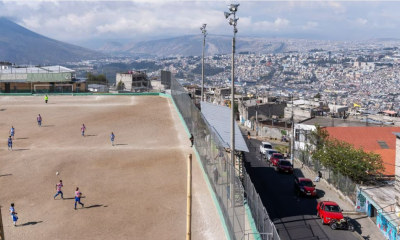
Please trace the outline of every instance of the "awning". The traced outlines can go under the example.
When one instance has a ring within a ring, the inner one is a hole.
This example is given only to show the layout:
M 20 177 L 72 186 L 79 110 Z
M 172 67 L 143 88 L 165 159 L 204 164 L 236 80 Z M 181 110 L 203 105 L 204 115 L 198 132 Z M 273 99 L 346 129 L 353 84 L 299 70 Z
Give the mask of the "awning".
M 203 116 L 211 127 L 215 130 L 218 135 L 219 135 L 223 145 L 227 148 L 232 148 L 230 147 L 231 139 L 231 109 L 228 107 L 213 104 L 204 102 L 201 102 L 201 111 Z M 235 150 L 239 151 L 250 152 L 246 144 L 242 134 L 238 126 L 235 121 Z

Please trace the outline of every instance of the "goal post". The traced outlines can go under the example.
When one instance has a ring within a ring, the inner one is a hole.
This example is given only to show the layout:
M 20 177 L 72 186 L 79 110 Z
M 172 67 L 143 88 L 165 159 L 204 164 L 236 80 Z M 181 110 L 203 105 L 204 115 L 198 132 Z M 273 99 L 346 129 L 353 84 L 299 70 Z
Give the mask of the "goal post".
M 57 84 L 53 85 L 49 84 L 37 84 L 35 85 L 34 86 L 34 94 L 40 94 L 59 93 L 69 93 L 73 94 L 73 84 Z

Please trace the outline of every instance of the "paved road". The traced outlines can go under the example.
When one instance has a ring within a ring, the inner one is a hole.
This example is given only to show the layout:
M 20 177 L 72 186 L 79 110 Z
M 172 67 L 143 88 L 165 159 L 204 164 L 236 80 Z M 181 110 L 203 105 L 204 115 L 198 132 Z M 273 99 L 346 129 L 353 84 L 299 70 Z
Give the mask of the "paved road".
M 293 175 L 283 174 L 278 173 L 264 161 L 260 161 L 261 158 L 258 149 L 260 141 L 251 138 L 252 147 L 250 153 L 246 155 L 247 162 L 245 164 L 246 169 L 250 176 L 271 218 L 275 224 L 280 236 L 282 240 L 359 240 L 360 236 L 356 233 L 340 230 L 332 231 L 329 226 L 321 224 L 321 220 L 316 215 L 316 209 L 318 198 L 308 198 L 298 197 L 295 193 L 293 187 L 294 178 Z M 298 169 L 295 169 L 295 174 L 302 177 L 302 172 Z M 325 194 L 322 190 L 317 193 L 321 198 Z

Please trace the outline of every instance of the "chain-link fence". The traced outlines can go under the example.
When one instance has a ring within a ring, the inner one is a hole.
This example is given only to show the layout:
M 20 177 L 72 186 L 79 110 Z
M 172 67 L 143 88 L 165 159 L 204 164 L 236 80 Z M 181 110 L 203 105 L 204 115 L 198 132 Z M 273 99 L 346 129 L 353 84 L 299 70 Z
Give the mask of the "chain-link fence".
M 249 177 L 245 170 L 242 166 L 244 154 L 238 152 L 233 168 L 230 154 L 224 147 L 223 141 L 216 130 L 210 126 L 195 104 L 195 100 L 191 99 L 180 83 L 179 83 L 172 77 L 171 84 L 171 95 L 189 130 L 194 135 L 194 144 L 199 155 L 203 167 L 210 182 L 218 201 L 231 238 L 238 240 L 247 239 L 250 237 L 249 233 L 245 234 L 245 199 L 246 199 L 259 233 L 251 233 L 253 237 L 259 237 L 264 240 L 280 240 L 279 236 L 273 223 L 270 219 L 266 210 L 262 203 L 261 199 Z M 231 200 L 231 188 L 234 192 Z
M 334 171 L 329 168 L 324 167 L 319 161 L 318 159 L 313 158 L 308 151 L 301 150 L 295 149 L 294 153 L 294 157 L 299 160 L 302 164 L 306 166 L 317 174 L 319 170 L 322 174 L 322 178 L 339 190 L 346 196 L 355 204 L 357 197 L 357 191 L 356 184 L 349 179 L 349 177 L 342 175 L 340 172 Z
M 244 236 L 245 230 L 245 218 L 244 193 L 243 186 L 240 180 L 238 168 L 233 168 L 230 154 L 224 148 L 221 139 L 216 131 L 209 125 L 182 86 L 172 77 L 171 86 L 171 95 L 189 130 L 194 135 L 194 145 L 200 157 L 200 160 L 221 208 L 222 214 L 227 226 L 231 239 L 241 240 Z M 231 191 L 235 191 L 232 196 L 235 196 L 231 200 Z
M 255 237 L 258 237 L 263 240 L 281 240 L 278 234 L 274 224 L 269 217 L 268 213 L 263 204 L 261 199 L 254 186 L 251 180 L 249 175 L 244 171 L 243 179 L 243 183 L 245 191 L 245 195 L 249 207 L 251 212 L 257 229 L 260 234 L 255 234 Z

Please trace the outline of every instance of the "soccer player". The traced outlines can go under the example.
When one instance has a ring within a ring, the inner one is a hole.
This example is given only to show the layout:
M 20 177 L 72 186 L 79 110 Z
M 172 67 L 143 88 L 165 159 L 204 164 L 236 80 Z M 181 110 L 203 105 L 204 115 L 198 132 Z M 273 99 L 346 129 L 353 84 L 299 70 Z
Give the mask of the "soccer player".
M 115 134 L 114 136 L 113 131 L 110 136 L 111 140 L 112 146 L 114 146 L 114 142 Z
M 37 118 L 38 126 L 41 127 L 42 118 L 40 114 L 39 114 Z
M 45 103 L 47 104 L 48 100 L 48 96 L 46 95 L 44 99 L 45 99 Z
M 10 130 L 10 135 L 14 141 L 15 129 L 12 125 L 12 128 Z
M 64 199 L 63 197 L 63 193 L 61 189 L 63 186 L 62 180 L 60 180 L 59 183 L 56 184 L 56 188 L 57 192 L 55 196 L 54 197 L 54 198 L 60 194 L 61 194 L 61 198 Z
M 8 150 L 10 150 L 10 148 L 12 152 L 12 139 L 10 135 L 9 137 L 8 140 Z
M 17 226 L 16 223 L 18 219 L 17 213 L 15 212 L 14 203 L 11 203 L 11 207 L 9 209 L 13 223 L 13 225 L 16 227 Z
M 79 189 L 77 186 L 75 193 L 75 211 L 76 209 L 77 203 L 81 204 L 83 209 L 84 205 L 84 204 L 80 202 L 80 197 L 81 199 L 82 194 L 79 190 Z
M 81 128 L 82 136 L 85 137 L 84 133 L 86 129 L 85 125 L 83 124 Z

